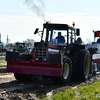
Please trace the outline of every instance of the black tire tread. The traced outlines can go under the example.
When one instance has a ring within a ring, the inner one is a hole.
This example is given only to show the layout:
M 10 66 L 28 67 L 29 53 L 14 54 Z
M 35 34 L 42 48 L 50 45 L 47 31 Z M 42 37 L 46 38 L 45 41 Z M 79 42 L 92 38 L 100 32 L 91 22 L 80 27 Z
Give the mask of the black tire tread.
M 78 79 L 77 78 L 77 73 L 78 69 L 77 71 L 78 67 L 78 63 L 79 51 L 74 51 L 72 52 L 71 52 L 70 56 L 72 63 L 72 75 L 71 79 L 74 80 Z
M 88 50 L 83 50 L 81 51 L 80 51 L 78 65 L 78 78 L 79 80 L 83 80 L 84 81 L 88 79 L 89 78 L 85 79 L 85 72 L 84 74 L 85 70 L 85 61 L 87 53 L 89 53 L 90 54 Z
M 61 77 L 52 77 L 52 79 L 53 83 L 58 84 L 65 84 L 69 82 L 71 78 L 72 72 L 72 62 L 70 58 L 68 56 L 65 60 L 64 58 L 64 62 L 63 66 L 67 61 L 69 63 L 70 69 L 70 73 L 67 79 L 65 80 L 63 77 L 63 73 Z

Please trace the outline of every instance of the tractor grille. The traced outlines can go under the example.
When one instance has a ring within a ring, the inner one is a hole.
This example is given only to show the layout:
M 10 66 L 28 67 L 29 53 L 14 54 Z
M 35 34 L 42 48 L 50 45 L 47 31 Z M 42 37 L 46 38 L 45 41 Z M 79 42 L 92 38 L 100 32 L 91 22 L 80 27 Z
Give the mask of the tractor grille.
M 38 61 L 46 61 L 47 49 L 45 48 L 37 48 L 35 49 L 36 53 L 36 57 Z

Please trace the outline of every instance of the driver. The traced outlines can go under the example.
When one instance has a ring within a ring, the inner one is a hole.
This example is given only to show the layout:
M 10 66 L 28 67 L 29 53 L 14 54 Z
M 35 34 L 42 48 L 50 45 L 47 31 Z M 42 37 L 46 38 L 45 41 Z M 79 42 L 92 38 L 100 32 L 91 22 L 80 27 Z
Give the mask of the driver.
M 56 38 L 58 41 L 58 43 L 65 43 L 65 39 L 64 36 L 61 36 L 61 32 L 58 32 L 58 36 Z

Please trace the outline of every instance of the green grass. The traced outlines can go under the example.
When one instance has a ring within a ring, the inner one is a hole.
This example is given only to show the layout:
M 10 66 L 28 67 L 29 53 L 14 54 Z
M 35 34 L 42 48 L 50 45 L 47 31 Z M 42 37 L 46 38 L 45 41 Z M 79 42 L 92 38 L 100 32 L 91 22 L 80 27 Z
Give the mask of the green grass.
M 70 90 L 63 92 L 61 92 L 53 96 L 53 100 L 70 100 L 74 98 L 76 94 L 75 95 L 75 90 L 74 89 L 70 89 Z
M 100 81 L 99 81 L 95 83 L 94 84 L 82 87 L 80 87 L 76 89 L 71 89 L 67 91 L 58 93 L 54 95 L 51 99 L 45 98 L 40 100 L 100 100 Z
M 6 63 L 6 61 L 2 61 L 1 63 L 0 61 L 0 65 L 2 63 Z
M 7 64 L 7 62 L 5 61 L 1 62 L 0 61 L 0 66 L 6 66 Z

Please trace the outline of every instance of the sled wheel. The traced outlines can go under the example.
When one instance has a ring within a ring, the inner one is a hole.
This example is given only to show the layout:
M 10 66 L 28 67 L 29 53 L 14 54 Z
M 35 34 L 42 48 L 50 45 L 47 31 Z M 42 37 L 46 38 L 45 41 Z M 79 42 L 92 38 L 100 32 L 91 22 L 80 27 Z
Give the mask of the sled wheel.
M 15 78 L 19 81 L 31 81 L 33 76 L 34 75 L 22 74 L 14 73 Z
M 53 77 L 52 79 L 53 83 L 60 84 L 65 84 L 69 82 L 71 78 L 72 72 L 72 63 L 70 59 L 71 58 L 67 58 L 64 60 L 62 73 L 61 77 Z
M 84 81 L 88 79 L 89 78 L 90 64 L 90 55 L 89 51 L 85 50 L 87 51 L 81 51 L 79 55 L 79 62 L 78 66 L 79 64 L 78 69 L 78 76 L 80 77 L 77 77 L 81 80 L 85 80 Z

